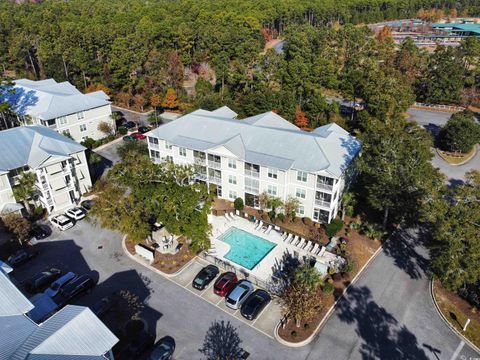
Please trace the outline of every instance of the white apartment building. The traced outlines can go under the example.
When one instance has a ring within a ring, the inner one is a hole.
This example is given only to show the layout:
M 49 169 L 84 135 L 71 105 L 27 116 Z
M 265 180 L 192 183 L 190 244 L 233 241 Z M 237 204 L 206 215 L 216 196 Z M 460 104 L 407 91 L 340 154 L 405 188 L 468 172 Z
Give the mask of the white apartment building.
M 155 162 L 169 160 L 179 164 L 193 164 L 196 169 L 196 180 L 206 182 L 216 193 L 218 197 L 232 201 L 238 197 L 242 198 L 247 206 L 259 207 L 259 193 L 266 192 L 285 201 L 290 195 L 299 199 L 300 205 L 297 210 L 297 216 L 308 217 L 317 222 L 330 222 L 337 214 L 342 193 L 348 181 L 348 176 L 352 161 L 360 151 L 361 143 L 338 125 L 332 123 L 318 128 L 311 132 L 305 132 L 273 112 L 266 113 L 236 121 L 236 114 L 228 108 L 224 107 L 211 112 L 200 109 L 147 133 L 150 157 Z
M 26 79 L 15 80 L 14 92 L 5 94 L 6 100 L 19 118 L 19 123 L 24 125 L 31 124 L 44 125 L 62 134 L 68 133 L 76 141 L 80 142 L 88 137 L 97 140 L 107 135 L 97 129 L 100 122 L 106 122 L 115 128 L 115 122 L 111 117 L 111 107 L 109 98 L 102 90 L 86 94 L 81 93 L 77 88 L 68 82 L 58 83 L 53 79 L 34 81 Z
M 0 132 L 0 213 L 6 213 L 19 210 L 21 206 L 14 197 L 12 189 L 18 183 L 18 179 L 22 172 L 27 171 L 34 172 L 37 177 L 35 201 L 46 209 L 50 213 L 64 210 L 76 204 L 80 199 L 81 195 L 90 189 L 92 185 L 84 147 L 72 140 L 46 127 L 38 125 L 11 128 Z

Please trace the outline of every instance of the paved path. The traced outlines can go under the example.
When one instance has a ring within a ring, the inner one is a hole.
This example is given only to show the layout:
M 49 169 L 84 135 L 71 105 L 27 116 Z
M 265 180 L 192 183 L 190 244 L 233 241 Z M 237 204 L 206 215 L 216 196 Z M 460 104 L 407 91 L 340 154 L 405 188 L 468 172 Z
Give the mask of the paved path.
M 465 344 L 447 327 L 434 308 L 429 290 L 429 280 L 426 274 L 427 256 L 426 250 L 420 243 L 418 235 L 412 232 L 412 236 L 402 233 L 387 242 L 384 252 L 380 253 L 349 291 L 347 296 L 339 305 L 318 336 L 307 359 L 316 360 L 396 359 L 435 360 L 472 360 L 480 358 L 470 347 Z

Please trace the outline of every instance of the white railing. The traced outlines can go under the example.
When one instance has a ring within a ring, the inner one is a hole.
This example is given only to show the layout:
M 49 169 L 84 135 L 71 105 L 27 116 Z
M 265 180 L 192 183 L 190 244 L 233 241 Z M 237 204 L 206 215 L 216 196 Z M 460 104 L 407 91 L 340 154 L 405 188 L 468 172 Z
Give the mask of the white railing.
M 208 165 L 210 168 L 219 169 L 221 168 L 221 163 L 219 162 L 209 160 L 208 163 Z
M 206 161 L 206 159 L 204 158 L 194 157 L 194 164 L 199 165 L 205 165 Z
M 259 188 L 257 188 L 249 186 L 245 186 L 245 191 L 255 195 L 259 194 Z
M 208 178 L 209 182 L 211 182 L 217 184 L 221 184 L 221 179 L 220 177 L 210 176 Z
M 317 181 L 317 186 L 316 184 L 317 188 L 318 188 L 331 191 L 333 189 L 333 185 L 327 184 L 329 183 L 321 182 Z
M 158 143 L 156 144 L 152 142 L 149 142 L 149 144 L 150 148 L 155 149 L 159 149 L 160 147 Z
M 451 112 L 457 112 L 465 110 L 465 108 L 460 106 L 442 105 L 434 104 L 430 104 L 415 102 L 413 106 L 412 107 L 422 108 L 426 108 L 430 110 L 444 111 Z
M 331 203 L 331 202 L 326 201 L 319 199 L 315 199 L 315 205 L 321 206 L 326 208 L 330 209 Z
M 207 180 L 207 175 L 205 174 L 195 174 L 195 179 L 205 181 Z
M 245 175 L 251 177 L 259 178 L 259 173 L 258 171 L 246 170 L 245 171 Z

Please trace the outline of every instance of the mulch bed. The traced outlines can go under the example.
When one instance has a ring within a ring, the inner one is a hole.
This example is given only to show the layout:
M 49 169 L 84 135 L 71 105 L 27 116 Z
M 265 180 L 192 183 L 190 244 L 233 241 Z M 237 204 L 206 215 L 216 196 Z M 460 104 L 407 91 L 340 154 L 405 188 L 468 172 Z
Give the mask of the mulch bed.
M 161 254 L 159 251 L 155 252 L 155 259 L 151 266 L 167 274 L 171 274 L 176 272 L 182 268 L 186 264 L 195 257 L 195 254 L 191 253 L 184 237 L 180 237 L 179 242 L 183 245 L 177 254 Z M 132 255 L 136 254 L 134 248 L 136 243 L 129 241 L 127 238 L 126 243 L 126 248 Z M 142 242 L 144 245 L 149 246 L 149 244 L 145 242 Z

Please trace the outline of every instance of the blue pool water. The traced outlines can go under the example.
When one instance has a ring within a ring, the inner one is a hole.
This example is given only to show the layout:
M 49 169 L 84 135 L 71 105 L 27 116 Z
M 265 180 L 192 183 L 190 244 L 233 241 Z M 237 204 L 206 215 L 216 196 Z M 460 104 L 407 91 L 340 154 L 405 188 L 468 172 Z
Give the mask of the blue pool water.
M 219 239 L 230 245 L 230 251 L 223 257 L 250 270 L 254 268 L 254 267 L 277 245 L 271 242 L 235 227 L 233 227 L 224 234 L 219 237 Z

